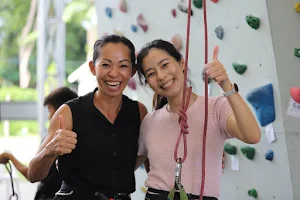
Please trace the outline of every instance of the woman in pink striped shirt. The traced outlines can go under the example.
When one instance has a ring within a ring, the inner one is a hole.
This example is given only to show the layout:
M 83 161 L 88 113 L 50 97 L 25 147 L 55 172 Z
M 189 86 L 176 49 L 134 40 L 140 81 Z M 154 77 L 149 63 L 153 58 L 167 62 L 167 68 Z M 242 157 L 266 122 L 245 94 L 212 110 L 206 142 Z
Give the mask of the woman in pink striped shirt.
M 181 55 L 174 47 L 171 43 L 161 40 L 155 40 L 145 45 L 140 52 L 137 59 L 138 71 L 141 82 L 149 85 L 155 93 L 166 98 L 168 103 L 146 116 L 141 124 L 137 165 L 142 164 L 148 157 L 150 164 L 150 170 L 144 185 L 149 187 L 145 199 L 150 200 L 166 200 L 170 191 L 174 186 L 174 174 L 175 168 L 174 149 L 180 129 L 178 122 L 178 112 L 181 104 L 184 87 L 184 60 Z M 228 77 L 225 68 L 218 59 L 218 48 L 216 47 L 213 53 L 213 60 L 205 65 L 206 73 L 216 82 L 217 82 L 224 92 L 224 96 L 220 96 L 208 99 L 208 119 L 206 143 L 206 166 L 204 194 L 203 200 L 216 200 L 219 196 L 222 171 L 221 163 L 224 141 L 229 138 L 236 138 L 246 143 L 253 144 L 258 143 L 260 139 L 260 129 L 252 113 L 238 92 L 237 85 L 232 83 Z M 199 199 L 201 181 L 202 179 L 202 147 L 204 116 L 204 98 L 192 92 L 187 111 L 186 111 L 189 134 L 187 136 L 187 157 L 182 166 L 181 178 L 181 182 L 189 199 Z M 182 157 L 183 153 L 183 143 L 181 139 L 178 149 L 178 155 Z M 176 192 L 174 199 L 179 199 L 179 195 Z

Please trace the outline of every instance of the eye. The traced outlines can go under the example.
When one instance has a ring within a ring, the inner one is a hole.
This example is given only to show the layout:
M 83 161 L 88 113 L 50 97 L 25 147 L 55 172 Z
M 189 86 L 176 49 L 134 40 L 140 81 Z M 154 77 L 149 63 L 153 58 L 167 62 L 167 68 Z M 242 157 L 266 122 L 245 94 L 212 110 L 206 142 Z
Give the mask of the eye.
M 147 78 L 154 76 L 156 74 L 154 72 L 150 72 L 149 74 L 148 72 Z
M 109 67 L 109 65 L 110 64 L 104 63 L 100 65 L 104 67 Z
M 166 63 L 162 65 L 162 68 L 167 67 L 167 65 L 170 63 Z
M 126 65 L 122 65 L 119 67 L 123 68 L 127 68 L 129 66 Z

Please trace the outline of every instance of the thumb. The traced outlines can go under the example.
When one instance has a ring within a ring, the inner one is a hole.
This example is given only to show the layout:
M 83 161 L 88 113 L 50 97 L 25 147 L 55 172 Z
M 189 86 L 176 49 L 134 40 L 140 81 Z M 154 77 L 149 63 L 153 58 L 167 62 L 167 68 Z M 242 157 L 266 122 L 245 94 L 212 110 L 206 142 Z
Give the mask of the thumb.
M 212 60 L 218 60 L 219 48 L 219 46 L 215 46 L 213 50 L 213 56 Z
M 65 124 L 64 120 L 63 115 L 59 115 L 59 129 L 65 129 Z

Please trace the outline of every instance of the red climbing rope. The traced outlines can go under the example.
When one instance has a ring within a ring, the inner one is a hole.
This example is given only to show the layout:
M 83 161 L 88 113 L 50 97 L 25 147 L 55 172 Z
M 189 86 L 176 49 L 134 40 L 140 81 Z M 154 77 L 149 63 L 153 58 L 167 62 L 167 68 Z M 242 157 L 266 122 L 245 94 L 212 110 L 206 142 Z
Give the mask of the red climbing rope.
M 205 85 L 205 110 L 204 127 L 203 132 L 202 151 L 202 178 L 200 192 L 200 199 L 198 200 L 202 200 L 204 191 L 206 168 L 205 169 L 206 151 L 206 139 L 207 131 L 208 113 L 208 76 L 205 72 L 205 81 L 204 79 Z M 203 12 L 204 26 L 205 44 L 205 64 L 207 64 L 208 60 L 208 37 L 207 24 L 206 5 L 206 0 L 203 0 Z
M 186 85 L 187 80 L 188 62 L 189 49 L 190 29 L 191 7 L 191 0 L 189 0 L 188 7 L 188 16 L 187 27 L 186 38 L 187 36 L 186 43 L 186 50 L 184 78 L 184 88 L 181 108 L 179 110 L 179 122 L 181 130 L 178 136 L 177 141 L 175 146 L 174 157 L 176 162 L 180 159 L 182 164 L 187 156 L 187 147 L 186 134 L 189 134 L 188 128 L 186 111 L 188 107 L 191 95 L 191 87 L 187 88 L 187 83 Z M 205 74 L 205 115 L 204 122 L 202 150 L 202 177 L 200 193 L 200 199 L 198 200 L 203 200 L 203 196 L 205 181 L 205 171 L 206 149 L 206 138 L 207 132 L 208 110 L 208 77 L 206 73 Z M 208 42 L 207 25 L 206 4 L 206 0 L 203 0 L 203 6 L 204 24 L 205 46 L 205 65 L 208 61 Z M 183 137 L 184 147 L 184 154 L 182 159 L 177 157 L 179 144 L 181 140 L 181 137 Z
M 185 61 L 184 80 L 184 87 L 182 100 L 182 104 L 178 114 L 179 114 L 179 122 L 181 129 L 180 133 L 179 133 L 175 147 L 174 156 L 176 163 L 179 159 L 177 153 L 178 155 L 178 147 L 181 140 L 181 137 L 183 137 L 184 147 L 184 155 L 182 159 L 181 157 L 181 162 L 182 164 L 185 160 L 187 156 L 187 149 L 186 134 L 188 134 L 189 133 L 187 129 L 188 128 L 187 121 L 186 111 L 188 107 L 190 99 L 191 93 L 191 87 L 187 89 L 187 83 L 186 85 L 187 80 L 188 62 L 189 49 L 190 29 L 191 9 L 191 0 L 189 0 L 188 9 L 188 16 L 187 27 L 186 38 L 187 36 L 186 43 L 186 50 Z M 188 92 L 188 94 L 185 93 Z M 186 98 L 187 95 L 187 100 Z

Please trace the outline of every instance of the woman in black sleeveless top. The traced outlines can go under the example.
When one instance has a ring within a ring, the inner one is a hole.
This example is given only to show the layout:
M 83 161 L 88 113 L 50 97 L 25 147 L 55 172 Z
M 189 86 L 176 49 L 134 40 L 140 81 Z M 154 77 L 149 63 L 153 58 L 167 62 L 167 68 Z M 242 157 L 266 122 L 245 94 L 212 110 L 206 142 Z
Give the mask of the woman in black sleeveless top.
M 60 107 L 53 117 L 50 124 L 49 133 L 40 147 L 38 153 L 30 163 L 29 173 L 29 177 L 32 182 L 38 181 L 44 178 L 48 174 L 52 161 L 58 158 L 59 171 L 63 181 L 60 191 L 56 195 L 55 200 L 79 200 L 86 199 L 90 200 L 103 199 L 121 199 L 125 200 L 130 199 L 129 194 L 135 191 L 135 181 L 134 174 L 137 151 L 137 142 L 139 134 L 140 123 L 147 111 L 144 105 L 138 102 L 132 100 L 122 94 L 130 78 L 136 72 L 135 63 L 135 50 L 133 45 L 127 38 L 114 35 L 110 35 L 97 40 L 94 46 L 94 51 L 93 60 L 89 64 L 90 70 L 97 80 L 98 86 L 94 91 L 76 99 L 70 101 Z

